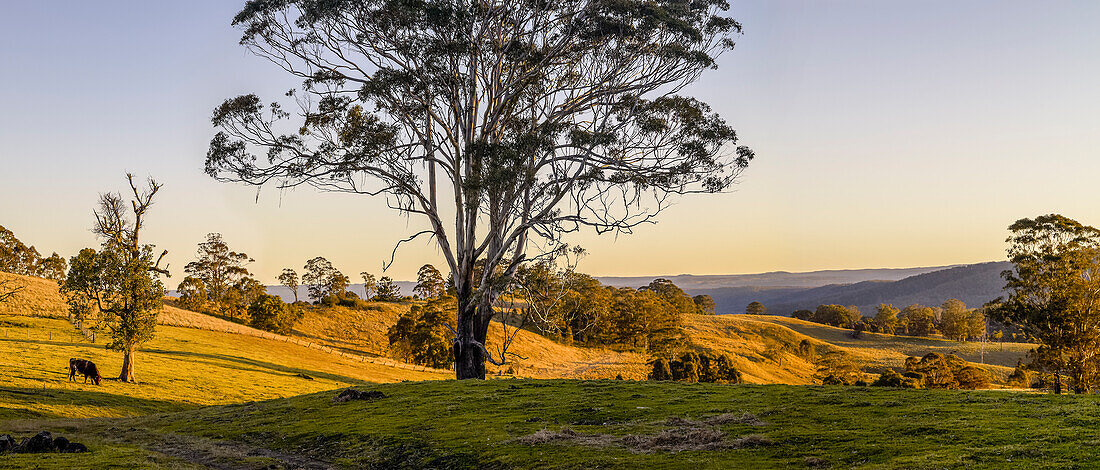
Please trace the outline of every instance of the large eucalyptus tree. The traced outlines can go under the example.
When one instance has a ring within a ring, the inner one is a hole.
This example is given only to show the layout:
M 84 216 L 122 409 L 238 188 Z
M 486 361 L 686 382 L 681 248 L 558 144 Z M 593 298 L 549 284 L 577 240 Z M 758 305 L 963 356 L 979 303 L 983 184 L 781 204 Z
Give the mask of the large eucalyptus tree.
M 454 349 L 457 378 L 484 378 L 485 360 L 497 362 L 483 346 L 496 299 L 507 290 L 519 265 L 560 247 L 563 234 L 588 227 L 599 233 L 624 232 L 652 220 L 675 194 L 724 191 L 754 156 L 748 148 L 736 146 L 736 132 L 705 103 L 677 94 L 715 64 L 719 55 L 731 48 L 742 27 L 726 14 L 730 5 L 723 0 L 251 0 L 233 20 L 243 31 L 242 44 L 304 82 L 286 95 L 296 103 L 294 112 L 250 94 L 228 99 L 214 111 L 213 124 L 220 130 L 211 141 L 205 171 L 221 180 L 282 187 L 308 185 L 319 189 L 385 197 L 391 208 L 424 217 L 426 229 L 408 237 L 433 236 L 453 275 L 459 308 Z

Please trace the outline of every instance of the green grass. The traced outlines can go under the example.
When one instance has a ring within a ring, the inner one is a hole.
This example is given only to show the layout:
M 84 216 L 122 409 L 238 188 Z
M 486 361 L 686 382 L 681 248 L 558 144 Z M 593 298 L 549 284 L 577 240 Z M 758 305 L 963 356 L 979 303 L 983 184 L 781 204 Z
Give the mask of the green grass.
M 22 422 L 16 430 L 52 429 L 100 445 L 87 455 L 0 456 L 0 466 L 95 466 L 107 454 L 117 463 L 138 467 L 183 466 L 187 462 L 238 468 L 262 468 L 290 457 L 350 468 L 806 468 L 808 457 L 838 468 L 956 468 L 972 466 L 987 468 L 1092 468 L 1100 465 L 1100 453 L 1091 452 L 1098 442 L 1095 430 L 1100 424 L 1100 397 L 1044 395 L 1001 391 L 904 390 L 782 385 L 720 385 L 618 381 L 530 380 L 497 380 L 481 382 L 433 381 L 370 386 L 390 396 L 373 402 L 331 403 L 333 392 L 132 418 Z M 678 452 L 647 452 L 617 444 L 587 445 L 572 443 L 525 444 L 518 439 L 543 430 L 558 431 L 565 428 L 589 434 L 650 436 L 682 426 L 669 418 L 703 419 L 725 413 L 739 415 L 748 412 L 766 423 L 762 425 L 733 423 L 716 426 L 728 440 L 759 434 L 774 443 L 767 446 Z
M 142 347 L 136 357 L 136 385 L 114 381 L 121 369 L 122 354 L 104 349 L 102 340 L 97 344 L 88 343 L 66 320 L 0 315 L 0 421 L 23 418 L 59 418 L 114 417 L 191 409 L 206 405 L 235 403 L 289 396 L 369 383 L 446 378 L 441 374 L 400 369 L 358 361 L 292 344 L 255 337 L 176 327 L 158 326 L 156 338 Z M 101 386 L 68 381 L 68 361 L 72 356 L 95 361 L 104 379 Z M 298 376 L 307 374 L 312 380 Z

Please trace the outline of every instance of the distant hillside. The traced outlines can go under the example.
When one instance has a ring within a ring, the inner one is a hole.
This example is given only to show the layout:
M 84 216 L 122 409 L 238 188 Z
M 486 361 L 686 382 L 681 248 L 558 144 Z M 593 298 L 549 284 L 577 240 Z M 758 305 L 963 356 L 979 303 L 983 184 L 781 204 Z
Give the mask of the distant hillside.
M 796 309 L 812 309 L 821 304 L 857 305 L 865 314 L 872 311 L 879 303 L 891 303 L 900 308 L 914 303 L 937 305 L 950 298 L 956 298 L 971 306 L 978 306 L 1005 294 L 1002 289 L 1005 284 L 999 273 L 1011 267 L 1008 262 L 990 262 L 954 267 L 915 275 L 899 280 L 870 280 L 848 284 L 837 284 L 808 288 L 735 287 L 712 289 L 684 289 L 693 294 L 708 294 L 716 299 L 719 313 L 743 313 L 745 305 L 753 301 L 761 301 L 773 314 L 788 315 Z
M 809 288 L 835 284 L 850 284 L 858 282 L 874 280 L 898 280 L 917 275 L 951 268 L 959 265 L 948 266 L 890 269 L 871 269 L 827 270 L 795 273 L 782 271 L 754 274 L 718 275 L 696 275 L 684 274 L 672 276 L 642 276 L 622 277 L 606 276 L 597 278 L 603 283 L 617 287 L 638 287 L 646 285 L 655 278 L 666 278 L 671 280 L 678 286 L 686 290 L 694 290 L 741 287 L 761 288 L 770 287 L 792 287 Z

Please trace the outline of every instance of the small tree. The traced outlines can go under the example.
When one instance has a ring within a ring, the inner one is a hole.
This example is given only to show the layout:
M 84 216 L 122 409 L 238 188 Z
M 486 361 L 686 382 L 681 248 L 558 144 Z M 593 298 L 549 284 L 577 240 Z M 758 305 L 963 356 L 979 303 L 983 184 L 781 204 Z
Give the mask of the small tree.
M 135 382 L 135 349 L 152 338 L 165 289 L 158 277 L 169 273 L 159 266 L 167 251 L 154 260 L 153 245 L 141 243 L 140 234 L 145 222 L 144 218 L 161 186 L 150 178 L 146 189 L 139 190 L 131 174 L 126 174 L 134 197 L 127 205 L 117 193 L 101 194 L 99 209 L 94 211 L 96 224 L 93 230 L 103 242 L 101 250 L 85 249 L 71 261 L 69 273 L 60 288 L 74 314 L 83 315 L 93 310 L 106 313 L 112 339 L 107 348 L 123 352 L 123 365 L 119 380 L 125 382 Z M 132 208 L 132 218 L 127 215 L 127 206 Z
M 712 315 L 716 314 L 717 305 L 712 296 L 708 295 L 697 295 L 692 298 L 696 306 L 698 313 L 706 315 Z
M 245 265 L 255 261 L 246 254 L 231 251 L 220 233 L 209 233 L 205 241 L 198 244 L 197 259 L 187 264 L 184 269 L 191 277 L 200 280 L 206 291 L 206 299 L 211 305 L 215 313 L 224 315 L 233 311 L 239 311 L 245 309 L 248 305 L 234 305 L 229 300 L 232 295 L 230 291 L 241 279 L 252 277 Z
M 387 336 L 393 350 L 400 358 L 428 367 L 452 369 L 454 363 L 450 348 L 455 338 L 448 326 L 454 322 L 453 301 L 442 301 L 436 300 L 423 305 L 414 305 L 407 314 L 403 315 L 394 326 L 389 329 Z
M 918 304 L 912 304 L 901 311 L 901 321 L 905 326 L 906 334 L 916 336 L 926 336 L 935 332 L 935 312 L 932 308 L 923 306 Z
M 874 323 L 878 332 L 894 335 L 897 329 L 899 309 L 890 304 L 879 304 L 876 310 L 876 314 L 874 318 Z
M 255 328 L 282 334 L 289 333 L 300 318 L 303 312 L 295 306 L 286 304 L 277 296 L 263 294 L 258 296 L 253 300 L 248 309 L 250 319 L 249 325 Z
M 413 292 L 422 299 L 429 300 L 437 299 L 445 293 L 445 282 L 441 274 L 435 267 L 430 264 L 426 264 L 418 270 L 418 280 Z
M 763 315 L 767 313 L 766 307 L 760 302 L 754 301 L 746 306 L 746 313 L 752 315 Z
M 969 335 L 970 331 L 968 320 L 970 312 L 964 303 L 956 299 L 950 299 L 943 304 L 939 325 L 939 329 L 945 338 L 963 342 Z
M 310 298 L 317 303 L 327 296 L 337 296 L 345 291 L 350 282 L 348 278 L 338 270 L 326 259 L 322 257 L 317 257 L 308 261 L 305 267 L 305 272 L 302 276 L 302 282 L 306 285 Z
M 363 299 L 369 300 L 373 297 L 376 292 L 377 285 L 377 281 L 374 275 L 367 272 L 363 272 L 359 274 L 362 277 L 364 285 L 364 295 Z
M 393 279 L 387 276 L 384 276 L 379 279 L 377 286 L 377 292 L 372 300 L 384 302 L 393 302 L 401 300 L 401 296 L 400 289 L 393 280 Z
M 282 272 L 278 277 L 280 284 L 288 288 L 293 294 L 295 304 L 299 301 L 298 291 L 299 283 L 298 275 L 295 270 L 288 268 L 284 268 Z

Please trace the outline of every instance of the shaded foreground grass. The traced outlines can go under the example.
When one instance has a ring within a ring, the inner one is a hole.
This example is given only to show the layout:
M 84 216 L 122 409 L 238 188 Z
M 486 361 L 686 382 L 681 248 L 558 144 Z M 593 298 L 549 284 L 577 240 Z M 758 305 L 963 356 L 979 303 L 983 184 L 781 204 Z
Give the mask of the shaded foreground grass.
M 112 465 L 141 467 L 207 465 L 229 468 L 301 467 L 388 468 L 805 468 L 811 465 L 842 468 L 953 468 L 969 466 L 1012 468 L 1092 468 L 1100 466 L 1096 430 L 1100 425 L 1100 397 L 1043 395 L 1003 391 L 896 390 L 855 387 L 693 384 L 621 381 L 530 380 L 416 382 L 370 386 L 389 396 L 378 400 L 333 404 L 331 391 L 290 398 L 120 419 L 22 421 L 8 424 L 25 434 L 43 427 L 90 442 L 93 452 L 84 455 L 0 456 L 0 466 L 89 467 Z M 718 436 L 718 443 L 694 447 L 681 436 Z M 710 448 L 673 452 L 669 448 Z

